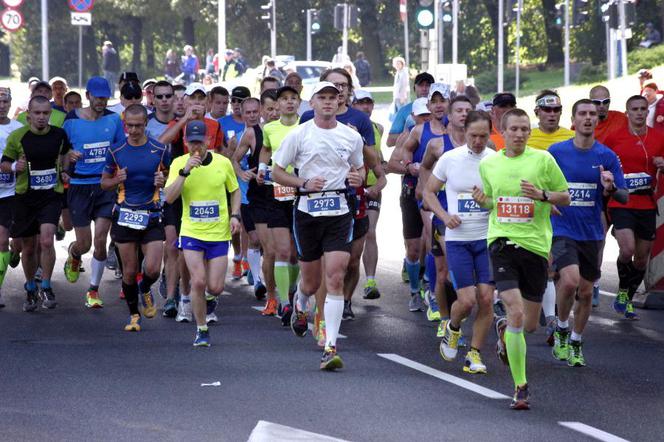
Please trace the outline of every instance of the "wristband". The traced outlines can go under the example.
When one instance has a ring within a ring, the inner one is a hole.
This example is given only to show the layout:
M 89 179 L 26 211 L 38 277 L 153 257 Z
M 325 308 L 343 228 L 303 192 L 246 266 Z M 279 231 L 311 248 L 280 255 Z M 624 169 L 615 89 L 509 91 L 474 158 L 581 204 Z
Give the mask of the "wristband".
M 11 166 L 11 170 L 12 172 L 16 172 L 16 166 L 17 162 L 16 161 L 12 163 Z
M 259 163 L 258 170 L 259 171 L 266 171 L 268 167 L 266 163 Z
M 306 185 L 309 181 L 309 179 L 306 179 L 303 183 L 301 187 L 306 190 Z
M 233 214 L 229 217 L 232 218 L 234 218 L 238 220 L 240 223 L 241 221 L 241 216 L 238 214 Z

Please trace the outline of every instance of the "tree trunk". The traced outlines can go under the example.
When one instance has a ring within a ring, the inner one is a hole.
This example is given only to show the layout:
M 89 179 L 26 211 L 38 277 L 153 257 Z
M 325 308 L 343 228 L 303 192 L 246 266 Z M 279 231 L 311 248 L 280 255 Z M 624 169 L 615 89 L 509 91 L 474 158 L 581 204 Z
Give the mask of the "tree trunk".
M 184 43 L 190 45 L 195 48 L 195 36 L 194 21 L 192 17 L 183 17 L 183 33 Z
M 155 65 L 154 42 L 154 34 L 151 32 L 149 32 L 145 39 L 146 63 L 147 69 L 151 71 L 155 69 Z
M 372 79 L 383 78 L 387 75 L 383 68 L 384 64 L 384 54 L 380 39 L 379 32 L 380 27 L 378 21 L 378 14 L 374 4 L 371 8 L 362 6 L 360 18 L 361 19 L 362 49 L 371 66 Z M 355 60 L 354 54 L 349 54 L 350 58 Z
M 560 64 L 564 62 L 563 41 L 562 31 L 555 26 L 556 8 L 557 0 L 542 0 L 542 4 L 544 19 L 544 31 L 547 38 L 547 57 L 546 64 L 549 65 Z
M 490 18 L 494 37 L 494 51 L 497 55 L 499 44 L 498 27 L 499 23 L 498 16 L 498 4 L 496 0 L 483 0 L 484 7 L 486 8 L 487 13 Z M 504 58 L 505 64 L 507 64 L 509 51 L 508 50 L 508 45 L 504 44 L 503 48 Z M 504 37 L 506 43 L 507 41 L 507 36 L 505 32 Z M 506 6 L 507 2 L 505 2 L 505 8 Z M 497 59 L 496 61 L 496 67 L 497 65 Z
M 142 18 L 138 17 L 133 17 L 132 42 L 133 49 L 131 67 L 132 65 L 132 71 L 138 73 L 140 79 L 141 58 L 141 54 L 143 38 L 142 31 L 143 26 L 143 22 Z

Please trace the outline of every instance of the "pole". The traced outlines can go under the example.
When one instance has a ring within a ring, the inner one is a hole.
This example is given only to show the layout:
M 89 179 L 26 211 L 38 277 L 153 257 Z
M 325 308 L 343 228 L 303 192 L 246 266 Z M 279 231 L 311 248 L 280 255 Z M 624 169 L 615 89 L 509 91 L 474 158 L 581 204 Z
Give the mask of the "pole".
M 444 48 L 445 50 L 444 43 L 444 24 L 445 24 L 443 20 L 441 20 L 441 30 L 440 51 L 440 58 L 439 63 L 444 64 L 444 57 L 445 53 Z
M 78 85 L 79 89 L 82 89 L 83 79 L 83 30 L 82 32 L 83 26 L 78 26 L 79 30 L 78 35 L 79 33 L 78 52 L 79 61 L 78 72 Z
M 570 0 L 565 0 L 564 13 L 565 13 L 564 30 L 564 86 L 569 86 L 570 82 L 570 16 L 569 12 Z
M 226 33 L 225 10 L 225 0 L 218 0 L 218 49 L 217 54 L 219 65 L 221 65 L 221 58 L 223 55 L 226 48 Z
M 434 2 L 434 30 L 433 35 L 435 39 L 431 41 L 431 51 L 429 57 L 432 67 L 444 62 L 444 47 L 442 42 L 444 38 L 443 34 L 444 30 L 444 24 L 442 20 L 443 14 L 442 7 L 443 3 L 439 0 Z
M 49 54 L 48 47 L 49 49 L 48 30 L 48 0 L 41 0 L 41 27 L 42 59 L 42 80 L 48 81 L 49 77 Z
M 610 35 L 611 41 L 610 48 L 611 72 L 610 79 L 615 79 L 617 75 L 617 69 L 618 65 L 617 60 L 617 29 L 610 29 Z
M 312 45 L 311 26 L 312 24 L 311 9 L 306 9 L 306 24 L 307 28 L 306 51 L 306 60 L 311 62 L 312 58 Z
M 607 69 L 607 78 L 610 79 L 612 78 L 612 69 L 611 62 L 612 64 L 611 55 L 611 38 L 610 25 L 608 20 L 605 20 L 604 23 L 605 27 L 606 41 L 606 47 Z
M 453 18 L 452 41 L 452 64 L 455 65 L 458 63 L 458 26 L 459 4 L 459 0 L 453 0 Z
M 515 96 L 518 97 L 519 95 L 520 69 L 520 34 L 522 3 L 523 0 L 518 0 L 517 6 L 516 25 L 516 37 L 515 60 Z
M 406 11 L 406 16 L 404 22 L 404 43 L 405 51 L 404 56 L 407 68 L 408 67 L 410 66 L 409 61 L 409 35 L 408 18 L 407 13 Z
M 625 76 L 628 75 L 627 56 L 626 20 L 625 7 L 625 0 L 618 0 L 619 25 L 620 31 L 620 36 L 621 76 Z
M 342 54 L 345 60 L 347 56 L 348 52 L 347 53 L 348 45 L 348 35 L 349 13 L 349 7 L 348 3 L 344 3 L 343 16 L 343 23 L 342 46 Z
M 420 30 L 420 39 L 421 53 L 422 71 L 427 71 L 429 68 L 429 51 L 428 53 L 429 47 L 429 36 L 427 30 Z
M 498 62 L 497 71 L 497 92 L 503 92 L 503 79 L 504 57 L 504 0 L 498 0 L 498 57 L 497 64 Z
M 272 10 L 271 17 L 272 21 L 271 32 L 271 56 L 274 60 L 277 54 L 276 29 L 276 0 L 271 0 Z

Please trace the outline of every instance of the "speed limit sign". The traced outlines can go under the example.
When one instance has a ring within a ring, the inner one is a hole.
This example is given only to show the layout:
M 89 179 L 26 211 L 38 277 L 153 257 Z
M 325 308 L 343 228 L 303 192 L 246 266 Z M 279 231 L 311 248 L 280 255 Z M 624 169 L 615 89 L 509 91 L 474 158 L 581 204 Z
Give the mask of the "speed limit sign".
M 3 0 L 3 2 L 7 7 L 12 8 L 16 8 L 20 6 L 25 1 L 23 0 Z
M 6 30 L 10 32 L 14 32 L 21 28 L 24 20 L 22 15 L 19 11 L 12 9 L 5 9 L 2 13 L 0 17 L 0 23 Z

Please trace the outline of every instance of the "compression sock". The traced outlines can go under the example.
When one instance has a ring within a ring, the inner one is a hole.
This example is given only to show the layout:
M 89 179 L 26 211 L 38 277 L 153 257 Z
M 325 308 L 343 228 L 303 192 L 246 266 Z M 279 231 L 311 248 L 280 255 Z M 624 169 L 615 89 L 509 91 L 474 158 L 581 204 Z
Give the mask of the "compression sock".
M 289 296 L 290 280 L 289 263 L 282 261 L 275 261 L 274 268 L 274 274 L 276 286 L 280 302 L 282 306 L 289 305 Z
M 633 268 L 631 260 L 627 263 L 622 262 L 618 257 L 617 264 L 617 270 L 619 278 L 619 290 L 628 290 L 630 286 L 630 281 L 632 273 L 631 269 Z
M 419 260 L 412 262 L 406 259 L 406 269 L 409 277 L 410 293 L 419 293 L 420 289 L 419 275 L 421 266 Z
M 517 328 L 508 326 L 505 331 L 505 340 L 510 370 L 516 387 L 521 386 L 527 383 L 526 376 L 526 349 L 527 349 L 525 337 L 523 331 L 523 327 Z
M 253 249 L 249 248 L 247 252 L 247 260 L 249 264 L 250 269 L 255 282 L 262 281 L 261 276 L 261 256 L 260 249 Z
M 343 295 L 335 295 L 328 293 L 325 300 L 324 309 L 326 340 L 325 347 L 336 347 L 336 342 L 341 324 L 344 306 L 344 299 Z
M 289 264 L 288 269 L 289 269 L 290 291 L 295 291 L 296 286 L 300 271 L 300 268 L 298 264 Z
M 629 281 L 628 296 L 630 300 L 631 300 L 641 284 L 643 280 L 646 270 L 637 269 L 633 264 L 633 262 L 630 262 L 631 276 Z
M 427 276 L 429 284 L 429 289 L 432 294 L 435 290 L 437 279 L 437 274 L 436 270 L 435 259 L 433 255 L 429 252 L 426 256 L 425 267 L 425 273 Z
M 131 315 L 135 314 L 139 314 L 138 303 L 138 284 L 135 283 L 129 284 L 122 282 L 122 287 L 126 302 L 129 309 Z
M 91 260 L 91 271 L 90 286 L 99 286 L 101 281 L 105 266 L 106 260 L 105 258 L 103 261 L 98 260 L 93 256 Z
M 140 293 L 144 293 L 144 294 L 149 292 L 153 284 L 156 282 L 157 278 L 153 278 L 149 277 L 146 273 L 143 273 L 143 276 L 139 286 Z
M 26 282 L 25 285 L 26 290 L 31 291 L 35 291 L 37 288 L 34 278 Z
M 545 318 L 555 316 L 556 296 L 556 292 L 554 283 L 552 280 L 548 280 L 546 289 L 544 295 L 543 294 L 542 307 Z
M 8 267 L 11 255 L 11 252 L 7 251 L 5 252 L 0 252 L 0 287 L 2 286 L 6 273 L 6 271 Z

